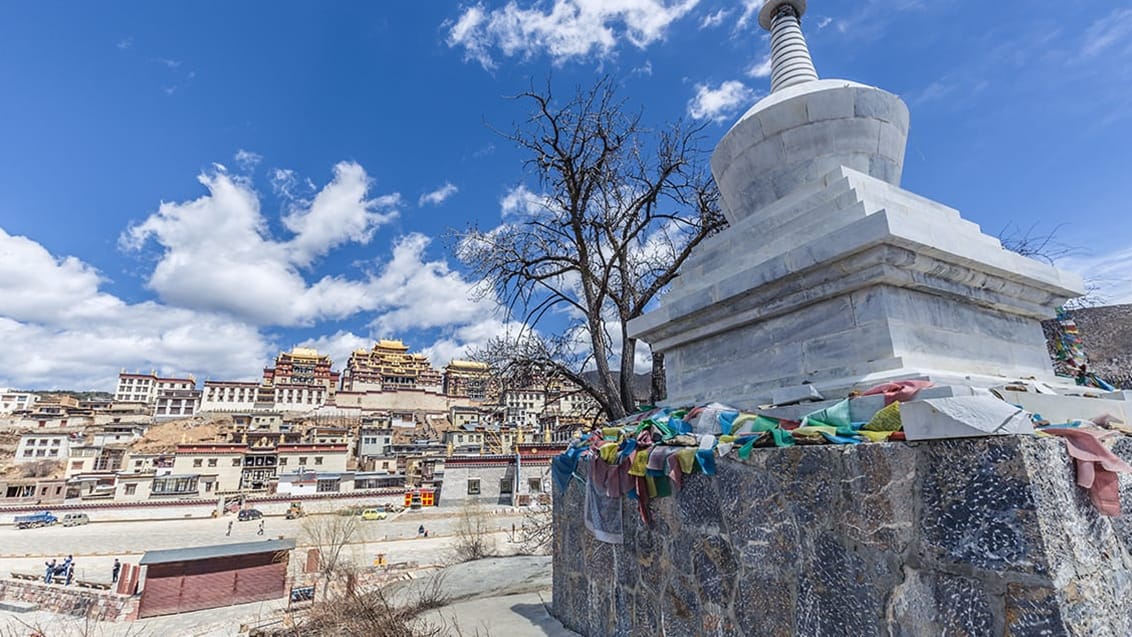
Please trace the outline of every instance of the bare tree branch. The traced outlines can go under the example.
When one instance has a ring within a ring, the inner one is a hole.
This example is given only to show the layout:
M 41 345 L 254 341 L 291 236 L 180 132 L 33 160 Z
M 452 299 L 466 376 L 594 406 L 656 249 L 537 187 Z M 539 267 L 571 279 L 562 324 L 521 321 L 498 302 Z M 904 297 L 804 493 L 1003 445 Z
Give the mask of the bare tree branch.
M 473 228 L 455 234 L 457 257 L 483 281 L 482 292 L 489 291 L 533 328 L 546 319 L 552 307 L 569 307 L 574 314 L 566 338 L 531 336 L 492 344 L 493 352 L 480 352 L 488 359 L 507 353 L 522 360 L 520 367 L 538 367 L 541 373 L 554 372 L 574 382 L 597 401 L 608 418 L 618 418 L 634 410 L 637 397 L 633 390 L 635 339 L 629 338 L 627 323 L 641 314 L 671 282 L 698 245 L 726 224 L 720 209 L 718 192 L 706 168 L 707 153 L 701 148 L 702 126 L 677 122 L 656 131 L 643 126 L 641 112 L 630 112 L 625 101 L 617 96 L 615 83 L 607 76 L 563 102 L 555 99 L 548 81 L 543 89 L 532 87 L 514 98 L 531 103 L 531 115 L 505 137 L 529 154 L 524 164 L 537 180 L 543 204 L 489 232 Z M 589 350 L 580 357 L 571 339 L 584 333 Z

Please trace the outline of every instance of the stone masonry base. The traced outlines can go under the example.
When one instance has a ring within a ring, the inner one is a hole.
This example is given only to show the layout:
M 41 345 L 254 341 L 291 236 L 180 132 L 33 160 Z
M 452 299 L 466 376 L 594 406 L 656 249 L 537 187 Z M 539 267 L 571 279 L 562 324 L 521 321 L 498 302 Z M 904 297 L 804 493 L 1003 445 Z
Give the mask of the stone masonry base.
M 803 635 L 1132 635 L 1132 518 L 1102 518 L 1075 484 L 1074 470 L 1061 440 L 1012 436 L 925 442 L 800 447 L 756 450 L 748 460 L 721 459 L 716 476 L 691 475 L 677 495 L 651 503 L 651 524 L 643 524 L 632 501 L 622 501 L 625 543 L 616 546 L 595 541 L 583 524 L 584 487 L 575 481 L 565 494 L 555 492 L 554 614 L 567 626 L 585 635 Z M 1120 477 L 1124 511 L 1132 509 L 1132 479 Z M 1127 460 L 1132 459 L 1132 440 L 1121 440 L 1114 451 Z
M 0 579 L 0 599 L 34 604 L 40 610 L 98 621 L 113 622 L 135 619 L 138 603 L 137 597 L 56 584 Z

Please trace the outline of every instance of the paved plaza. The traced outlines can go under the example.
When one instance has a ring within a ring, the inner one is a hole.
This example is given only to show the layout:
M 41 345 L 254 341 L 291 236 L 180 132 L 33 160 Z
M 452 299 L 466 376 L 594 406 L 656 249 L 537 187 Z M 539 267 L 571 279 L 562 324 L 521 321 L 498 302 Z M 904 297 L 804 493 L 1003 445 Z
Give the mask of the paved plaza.
M 41 572 L 45 560 L 73 555 L 76 563 L 76 579 L 109 582 L 113 559 L 133 564 L 148 550 L 180 548 L 252 541 L 282 536 L 298 540 L 302 544 L 302 519 L 288 520 L 281 517 L 264 518 L 264 536 L 257 535 L 259 521 L 238 522 L 232 515 L 225 518 L 210 519 L 106 522 L 70 528 L 59 526 L 20 530 L 10 526 L 0 527 L 0 573 L 7 575 L 10 571 Z M 457 509 L 428 511 L 407 511 L 393 515 L 389 520 L 361 521 L 358 541 L 353 543 L 351 554 L 361 563 L 370 563 L 376 554 L 383 552 L 390 563 L 415 562 L 423 565 L 449 562 L 451 538 L 456 526 Z M 498 530 L 497 541 L 501 547 L 506 546 L 511 525 L 522 524 L 522 514 L 507 509 L 490 513 L 491 526 Z M 430 534 L 427 539 L 418 536 L 418 529 L 423 524 Z M 233 533 L 226 535 L 230 519 Z
M 0 527 L 0 573 L 41 571 L 44 560 L 74 555 L 77 579 L 109 582 L 113 558 L 134 564 L 146 550 L 256 541 L 259 521 L 233 522 L 231 536 L 226 534 L 230 518 L 93 523 L 82 527 L 17 530 L 12 527 Z M 481 566 L 462 564 L 446 584 L 454 603 L 429 615 L 430 620 L 458 621 L 462 628 L 497 622 L 514 635 L 570 635 L 546 613 L 541 600 L 549 601 L 550 573 L 549 558 L 526 558 L 487 559 Z M 33 627 L 50 628 L 49 635 L 236 635 L 241 624 L 272 616 L 285 605 L 284 599 L 265 602 L 148 619 L 130 623 L 88 625 L 84 622 L 44 612 L 14 613 L 0 611 L 0 636 L 33 634 Z M 458 511 L 439 510 L 405 511 L 386 520 L 362 522 L 360 540 L 352 545 L 349 555 L 363 565 L 369 563 L 377 553 L 384 553 L 390 563 L 415 562 L 422 566 L 450 563 Z M 508 554 L 512 546 L 508 541 L 511 524 L 521 525 L 523 515 L 509 509 L 490 513 L 499 552 Z M 265 538 L 290 537 L 301 540 L 301 520 L 265 518 Z M 429 530 L 429 538 L 418 537 L 418 529 L 422 524 Z

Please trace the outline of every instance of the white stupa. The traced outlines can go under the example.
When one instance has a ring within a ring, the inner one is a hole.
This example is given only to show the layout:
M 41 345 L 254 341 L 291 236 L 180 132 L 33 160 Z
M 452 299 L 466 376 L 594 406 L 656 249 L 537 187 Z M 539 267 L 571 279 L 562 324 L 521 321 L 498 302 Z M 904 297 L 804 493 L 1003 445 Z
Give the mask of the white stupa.
M 1009 251 L 954 210 L 899 188 L 910 117 L 902 99 L 881 89 L 846 80 L 819 79 L 800 28 L 806 0 L 768 0 L 760 13 L 760 24 L 772 33 L 772 91 L 739 119 L 716 147 L 711 162 L 730 227 L 704 243 L 681 270 L 660 308 L 630 323 L 630 332 L 666 355 L 670 404 L 719 400 L 742 406 L 770 402 L 772 394 L 808 383 L 829 397 L 886 380 L 920 378 L 948 384 L 985 387 L 1015 378 L 1054 379 L 1039 321 L 1054 316 L 1056 307 L 1083 292 L 1081 278 Z

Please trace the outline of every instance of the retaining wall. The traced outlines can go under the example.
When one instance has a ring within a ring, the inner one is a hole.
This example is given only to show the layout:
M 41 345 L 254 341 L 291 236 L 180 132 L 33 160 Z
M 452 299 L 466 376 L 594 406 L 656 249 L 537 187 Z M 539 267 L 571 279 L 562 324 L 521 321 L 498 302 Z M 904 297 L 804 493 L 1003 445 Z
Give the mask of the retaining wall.
M 36 582 L 0 579 L 0 599 L 35 604 L 38 610 L 50 611 L 58 614 L 109 622 L 133 619 L 136 615 L 138 601 L 136 597 L 108 592 L 80 588 L 74 585 L 68 586 Z
M 568 627 L 590 636 L 651 635 L 913 636 L 920 635 L 1132 635 L 1132 516 L 1111 518 L 1099 516 L 1076 481 L 1063 441 L 1026 435 L 945 441 L 756 449 L 748 460 L 719 459 L 717 476 L 690 475 L 676 496 L 651 502 L 651 524 L 642 523 L 634 502 L 623 499 L 624 545 L 596 542 L 583 526 L 584 486 L 575 480 L 566 493 L 555 493 L 554 614 Z M 1123 511 L 1132 511 L 1132 479 L 1120 476 Z M 1124 439 L 1114 448 L 1121 457 L 1132 460 L 1132 440 Z

